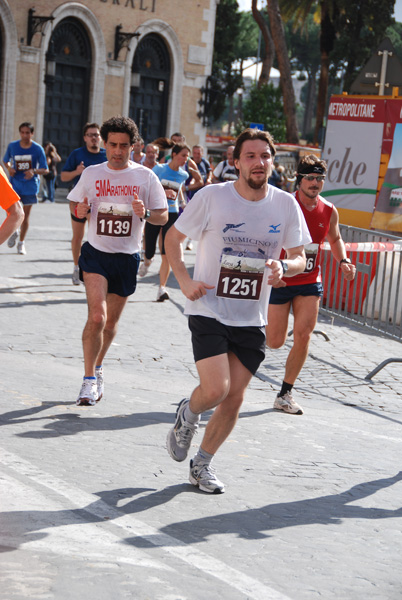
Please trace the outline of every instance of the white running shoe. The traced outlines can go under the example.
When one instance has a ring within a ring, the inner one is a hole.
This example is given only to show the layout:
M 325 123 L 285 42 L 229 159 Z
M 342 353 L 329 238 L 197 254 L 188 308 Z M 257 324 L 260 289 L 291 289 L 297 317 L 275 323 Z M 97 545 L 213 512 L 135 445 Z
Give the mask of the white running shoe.
M 147 273 L 151 264 L 152 261 L 147 261 L 147 259 L 144 259 L 144 261 L 140 266 L 138 272 L 138 276 L 140 277 L 144 277 Z
M 193 424 L 184 420 L 183 413 L 190 400 L 185 398 L 180 403 L 176 412 L 176 418 L 174 427 L 169 432 L 167 436 L 167 448 L 168 452 L 173 459 L 179 462 L 181 462 L 185 460 L 187 456 L 189 448 L 190 448 L 192 439 L 198 428 L 198 424 Z
M 165 287 L 159 287 L 158 294 L 157 292 L 157 297 L 156 301 L 158 302 L 162 302 L 169 299 L 169 295 Z
M 15 246 L 17 238 L 18 238 L 19 234 L 19 230 L 17 229 L 10 237 L 8 240 L 7 244 L 9 248 L 13 248 Z
M 73 285 L 80 285 L 79 270 L 79 266 L 75 264 L 72 276 L 72 281 Z
M 97 381 L 92 379 L 84 379 L 81 388 L 80 393 L 76 401 L 76 406 L 94 406 L 98 399 L 97 385 Z
M 97 391 L 98 397 L 96 401 L 98 402 L 102 399 L 104 392 L 104 383 L 103 368 L 101 367 L 95 369 L 96 382 L 97 386 Z
M 18 254 L 22 255 L 26 255 L 25 241 L 19 241 L 17 245 L 17 250 Z
M 204 464 L 194 464 L 193 459 L 190 462 L 190 471 L 189 480 L 192 485 L 199 487 L 199 489 L 205 492 L 215 494 L 222 494 L 225 490 L 224 484 L 216 477 L 214 469 L 210 465 Z
M 303 414 L 303 410 L 300 405 L 295 402 L 290 392 L 286 392 L 284 396 L 277 395 L 274 404 L 274 409 L 291 414 L 301 415 Z

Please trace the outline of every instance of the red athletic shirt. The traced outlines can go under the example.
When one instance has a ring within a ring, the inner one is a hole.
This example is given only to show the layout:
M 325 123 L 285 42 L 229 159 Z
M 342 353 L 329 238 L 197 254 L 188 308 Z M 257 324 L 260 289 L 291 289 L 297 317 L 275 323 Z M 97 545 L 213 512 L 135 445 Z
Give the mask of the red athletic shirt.
M 311 211 L 307 210 L 300 201 L 298 192 L 296 192 L 295 197 L 300 206 L 304 216 L 313 242 L 305 246 L 306 259 L 306 267 L 304 272 L 291 278 L 285 276 L 283 279 L 288 286 L 314 283 L 321 282 L 320 255 L 321 251 L 320 244 L 326 237 L 329 231 L 331 215 L 334 207 L 332 203 L 319 196 L 317 206 Z M 286 254 L 282 249 L 281 258 L 285 258 Z

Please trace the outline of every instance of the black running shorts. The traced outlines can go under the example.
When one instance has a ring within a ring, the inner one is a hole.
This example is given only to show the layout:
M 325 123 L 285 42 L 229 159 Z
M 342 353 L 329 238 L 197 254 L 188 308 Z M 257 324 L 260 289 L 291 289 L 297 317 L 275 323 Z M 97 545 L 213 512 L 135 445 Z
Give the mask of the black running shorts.
M 140 254 L 110 253 L 103 252 L 94 248 L 89 242 L 85 242 L 81 249 L 81 254 L 79 259 L 80 275 L 81 282 L 83 279 L 83 272 L 92 273 L 98 273 L 107 279 L 108 283 L 108 293 L 112 293 L 124 297 L 130 296 L 136 290 L 137 277 L 137 273 L 140 261 Z
M 253 326 L 247 327 L 238 327 L 225 325 L 212 318 L 201 316 L 190 315 L 188 323 L 192 336 L 193 351 L 195 362 L 207 358 L 233 352 L 244 366 L 253 374 L 258 370 L 259 366 L 265 357 L 265 328 Z

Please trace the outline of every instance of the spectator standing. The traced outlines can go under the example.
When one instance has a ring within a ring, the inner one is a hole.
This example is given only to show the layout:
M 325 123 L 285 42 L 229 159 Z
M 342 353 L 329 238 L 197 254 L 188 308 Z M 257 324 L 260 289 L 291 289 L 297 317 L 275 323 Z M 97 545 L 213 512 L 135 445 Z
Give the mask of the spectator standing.
M 214 170 L 213 173 L 212 183 L 217 183 L 229 181 L 234 181 L 238 179 L 237 171 L 234 164 L 233 153 L 235 147 L 232 145 L 227 148 L 226 153 L 226 159 L 218 163 L 218 164 Z
M 58 153 L 56 148 L 50 141 L 44 143 L 44 149 L 46 157 L 49 172 L 43 176 L 45 181 L 44 198 L 44 202 L 55 202 L 55 186 L 57 174 L 57 164 L 61 162 L 61 158 Z

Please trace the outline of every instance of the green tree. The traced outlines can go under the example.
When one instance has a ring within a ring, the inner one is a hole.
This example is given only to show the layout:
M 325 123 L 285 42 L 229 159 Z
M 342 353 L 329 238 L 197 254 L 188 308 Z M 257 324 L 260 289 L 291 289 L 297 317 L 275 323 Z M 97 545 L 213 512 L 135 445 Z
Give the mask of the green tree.
M 402 23 L 395 22 L 386 29 L 385 36 L 389 38 L 395 49 L 396 54 L 398 58 L 402 61 Z
M 243 107 L 243 119 L 238 125 L 237 133 L 249 126 L 251 122 L 255 122 L 263 124 L 265 129 L 270 132 L 276 142 L 286 142 L 286 123 L 281 90 L 272 84 L 265 84 L 259 88 L 256 84 L 251 87 L 249 97 L 245 101 Z
M 242 84 L 242 77 L 240 72 L 232 69 L 232 65 L 236 61 L 237 55 L 237 41 L 240 35 L 240 22 L 238 8 L 238 4 L 236 0 L 221 0 L 217 7 L 215 33 L 213 59 L 212 71 L 207 83 L 207 88 L 204 92 L 202 101 L 204 119 L 211 121 L 216 121 L 222 114 L 225 108 L 226 99 L 232 97 L 235 92 Z
M 343 89 L 348 92 L 358 73 L 384 38 L 386 29 L 393 21 L 392 16 L 395 0 L 352 0 L 348 0 L 340 14 L 336 23 L 337 35 L 336 43 L 331 54 L 331 60 L 335 71 L 343 70 L 344 74 Z

